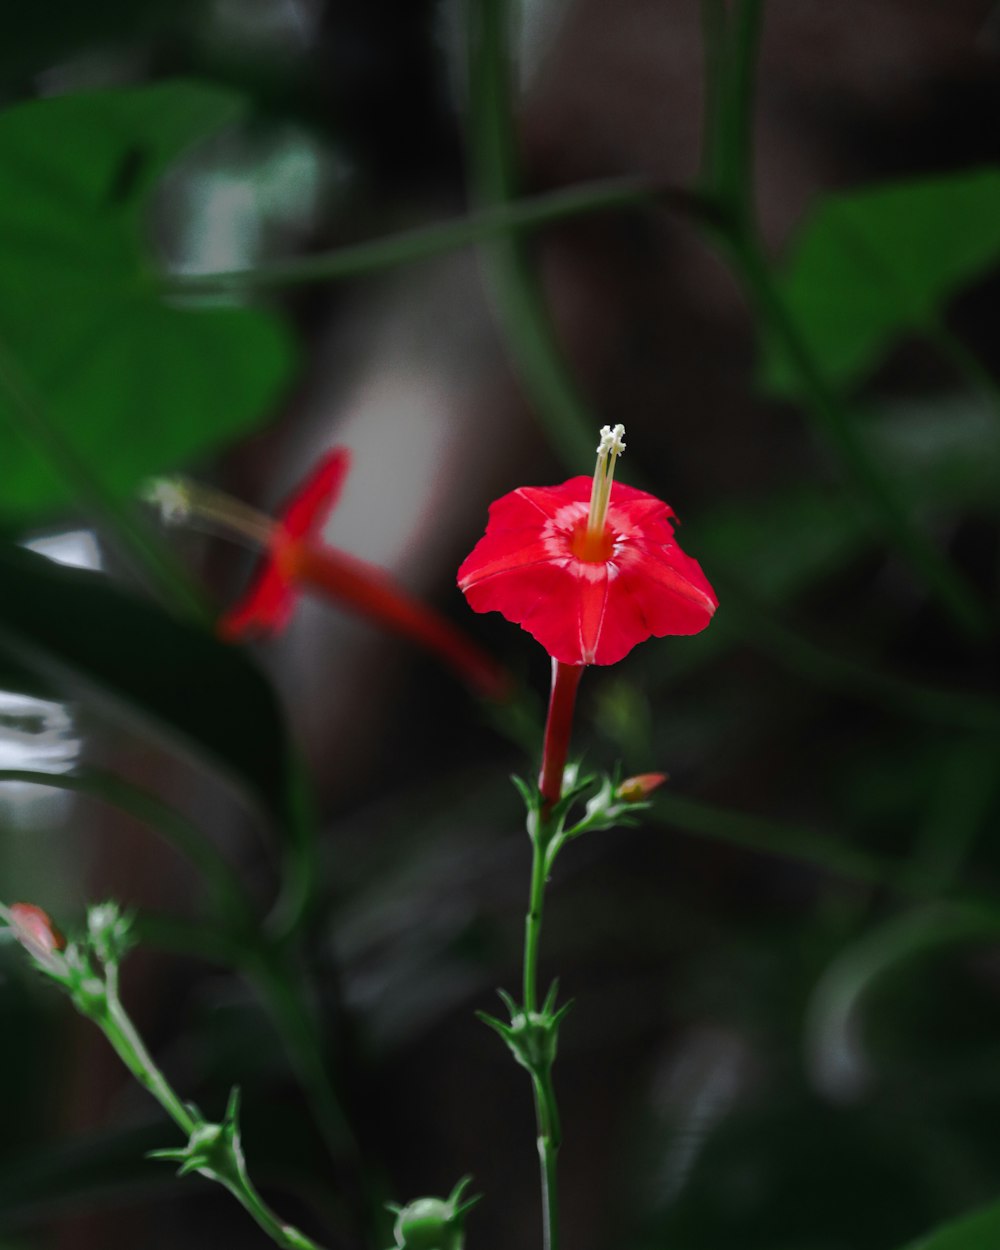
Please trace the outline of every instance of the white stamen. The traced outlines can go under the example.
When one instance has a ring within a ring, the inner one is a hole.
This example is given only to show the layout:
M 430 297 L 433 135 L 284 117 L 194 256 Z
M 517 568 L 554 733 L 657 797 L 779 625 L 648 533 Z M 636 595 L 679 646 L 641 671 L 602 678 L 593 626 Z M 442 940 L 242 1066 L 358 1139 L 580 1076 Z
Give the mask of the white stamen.
M 600 443 L 597 449 L 597 457 L 588 516 L 588 534 L 595 536 L 603 533 L 617 457 L 625 450 L 624 435 L 626 430 L 622 424 L 618 424 L 613 429 L 605 425 L 600 432 Z
M 596 451 L 598 456 L 605 456 L 612 452 L 616 457 L 623 453 L 626 447 L 624 440 L 625 429 L 624 425 L 619 423 L 613 429 L 606 425 L 600 429 L 600 443 Z
M 183 524 L 190 520 L 192 512 L 190 491 L 182 479 L 172 479 L 158 478 L 148 480 L 142 491 L 142 497 L 144 501 L 158 508 L 163 522 L 169 525 Z
M 148 480 L 141 498 L 159 509 L 163 522 L 169 525 L 183 525 L 247 542 L 254 549 L 267 547 L 274 532 L 275 524 L 270 517 L 214 488 L 180 478 Z

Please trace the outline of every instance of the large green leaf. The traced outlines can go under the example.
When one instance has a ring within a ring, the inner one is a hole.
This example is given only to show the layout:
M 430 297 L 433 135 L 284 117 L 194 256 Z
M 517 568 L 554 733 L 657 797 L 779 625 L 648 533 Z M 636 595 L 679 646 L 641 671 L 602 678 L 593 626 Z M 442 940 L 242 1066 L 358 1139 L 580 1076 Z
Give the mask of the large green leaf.
M 241 306 L 190 307 L 170 302 L 160 294 L 146 231 L 149 193 L 166 167 L 188 146 L 236 118 L 245 106 L 239 94 L 181 80 L 147 87 L 50 98 L 15 106 L 0 115 L 0 342 L 45 414 L 111 489 L 125 495 L 145 476 L 181 465 L 254 426 L 263 418 L 289 376 L 292 359 L 289 336 L 274 314 Z M 11 394 L 0 389 L 0 459 L 5 467 L 0 516 L 28 516 L 68 503 L 67 490 L 48 466 L 15 432 Z
M 289 794 L 290 752 L 282 716 L 269 683 L 240 650 L 223 644 L 204 631 L 178 622 L 153 606 L 121 590 L 99 574 L 63 566 L 19 547 L 0 543 L 0 673 L 17 688 L 19 671 L 43 676 L 51 689 L 82 688 L 112 698 L 116 709 L 143 720 L 149 726 L 225 772 L 275 815 L 284 815 Z M 26 686 L 32 694 L 38 692 L 33 682 Z
M 958 290 L 995 265 L 1000 257 L 1000 169 L 988 168 L 955 175 L 921 179 L 829 196 L 820 202 L 799 235 L 780 280 L 781 294 L 815 360 L 830 382 L 845 386 L 859 379 L 902 334 L 932 328 L 943 303 Z M 776 343 L 765 344 L 762 376 L 768 388 L 787 395 L 797 394 L 799 378 Z
M 995 1250 L 1000 1244 L 1000 1204 L 995 1204 L 942 1226 L 930 1234 L 907 1246 L 905 1250 Z

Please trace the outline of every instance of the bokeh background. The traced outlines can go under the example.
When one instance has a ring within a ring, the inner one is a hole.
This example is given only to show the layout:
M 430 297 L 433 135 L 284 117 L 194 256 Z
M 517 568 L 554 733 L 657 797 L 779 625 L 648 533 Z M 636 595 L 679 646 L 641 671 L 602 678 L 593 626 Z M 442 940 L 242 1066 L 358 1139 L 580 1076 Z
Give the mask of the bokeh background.
M 629 446 L 619 475 L 669 499 L 722 604 L 704 636 L 646 642 L 617 667 L 584 675 L 576 744 L 593 766 L 669 772 L 669 788 L 641 828 L 589 836 L 562 855 L 550 891 L 541 970 L 573 998 L 556 1074 L 566 1133 L 561 1162 L 566 1245 L 581 1250 L 889 1250 L 996 1194 L 1000 1183 L 1000 1029 L 997 650 L 1000 401 L 996 387 L 1000 10 L 985 0 L 768 0 L 759 47 L 752 180 L 762 241 L 827 379 L 821 382 L 913 532 L 969 591 L 982 620 L 949 611 L 904 539 L 890 533 L 815 396 L 775 354 L 774 334 L 711 226 L 664 195 L 548 225 L 525 248 L 577 406 L 564 421 L 525 366 L 525 340 L 552 346 L 529 317 L 516 332 L 489 254 L 466 248 L 343 280 L 201 294 L 185 281 L 348 246 L 469 212 L 469 88 L 463 11 L 450 4 L 380 0 L 47 0 L 0 16 L 0 102 L 11 111 L 35 100 L 190 79 L 236 94 L 242 110 L 151 177 L 142 205 L 143 238 L 176 312 L 204 301 L 266 319 L 259 352 L 143 326 L 104 343 L 107 404 L 130 419 L 86 437 L 97 470 L 165 424 L 188 428 L 187 443 L 149 469 L 181 469 L 272 510 L 327 446 L 349 445 L 354 469 L 326 536 L 340 548 L 380 564 L 501 657 L 543 710 L 549 659 L 524 632 L 467 611 L 453 579 L 498 493 L 583 472 L 599 424 L 624 422 Z M 528 1081 L 472 1011 L 496 1009 L 495 986 L 516 987 L 530 848 L 509 774 L 533 769 L 509 728 L 430 658 L 328 603 L 307 601 L 284 637 L 255 648 L 308 762 L 321 820 L 326 906 L 305 953 L 326 1056 L 353 1117 L 372 1184 L 398 1200 L 447 1191 L 467 1171 L 486 1197 L 470 1221 L 468 1245 L 486 1250 L 536 1245 L 539 1201 Z M 266 1244 L 227 1196 L 141 1158 L 176 1135 L 83 1021 L 8 950 L 0 979 L 0 1245 L 83 1250 Z M 518 189 L 529 197 L 595 180 L 635 178 L 655 190 L 693 186 L 704 171 L 704 16 L 692 0 L 525 0 L 514 20 Z M 279 1039 L 252 991 L 222 963 L 148 946 L 125 968 L 125 999 L 177 1086 L 215 1114 L 239 1081 L 250 1168 L 276 1205 L 330 1246 L 356 1246 L 357 1161 L 329 1159 Z M 66 772 L 83 764 L 109 769 L 164 795 L 208 829 L 265 908 L 275 888 L 276 839 L 208 769 L 87 684 L 56 682 L 43 701 L 17 681 L 0 698 L 0 767 Z M 0 784 L 0 896 L 37 901 L 71 930 L 89 901 L 113 895 L 141 912 L 197 917 L 204 909 L 188 870 L 138 822 L 87 798 L 11 781 Z M 0 340 L 31 364 L 37 339 L 96 353 L 104 333 L 56 254 L 37 255 L 12 226 L 28 169 L 104 160 L 102 143 L 58 120 L 12 144 L 0 113 Z M 94 568 L 143 594 L 84 506 L 27 486 L 14 427 L 1 433 L 0 530 L 57 559 Z M 920 188 L 872 228 L 885 254 L 803 242 L 832 203 L 866 220 L 852 193 L 889 183 Z M 230 542 L 179 532 L 171 544 L 220 607 L 245 587 L 252 558 Z M 872 310 L 887 323 L 845 367 L 836 354 Z M 207 669 L 186 693 L 207 715 L 226 692 Z M 132 148 L 107 125 L 126 199 Z M 0 582 L 0 645 L 19 586 Z M 166 662 L 153 640 L 135 639 L 151 670 Z M 208 379 L 188 405 L 178 377 Z

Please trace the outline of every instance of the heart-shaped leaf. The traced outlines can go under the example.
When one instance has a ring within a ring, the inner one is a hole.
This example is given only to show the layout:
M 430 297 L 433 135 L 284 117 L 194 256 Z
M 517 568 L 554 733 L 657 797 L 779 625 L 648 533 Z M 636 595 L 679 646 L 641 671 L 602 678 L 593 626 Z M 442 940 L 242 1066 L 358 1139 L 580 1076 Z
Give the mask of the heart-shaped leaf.
M 15 106 L 0 114 L 0 344 L 46 416 L 108 488 L 122 495 L 133 492 L 141 479 L 197 458 L 260 422 L 289 378 L 293 353 L 284 324 L 272 313 L 240 306 L 197 307 L 169 301 L 162 295 L 146 227 L 150 192 L 168 165 L 191 144 L 234 120 L 244 110 L 244 99 L 232 91 L 180 80 L 146 87 L 48 98 Z M 0 515 L 22 520 L 71 502 L 65 484 L 16 431 L 11 396 L 0 381 L 0 461 L 5 466 Z
M 933 329 L 942 306 L 952 295 L 1000 261 L 1000 169 L 986 168 L 949 176 L 926 178 L 831 195 L 822 200 L 812 213 L 791 250 L 780 281 L 781 294 L 815 361 L 830 382 L 842 387 L 856 382 L 903 333 Z M 766 343 L 761 375 L 767 388 L 785 395 L 798 394 L 799 378 L 776 343 Z

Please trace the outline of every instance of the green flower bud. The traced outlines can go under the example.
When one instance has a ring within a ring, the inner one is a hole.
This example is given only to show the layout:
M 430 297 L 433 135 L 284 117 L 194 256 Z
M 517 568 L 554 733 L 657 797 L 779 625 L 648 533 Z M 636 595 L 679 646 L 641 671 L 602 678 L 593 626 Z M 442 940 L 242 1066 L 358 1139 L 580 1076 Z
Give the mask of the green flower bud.
M 479 1200 L 478 1196 L 460 1203 L 461 1195 L 472 1178 L 464 1176 L 447 1199 L 428 1197 L 419 1198 L 401 1208 L 391 1208 L 397 1213 L 394 1228 L 395 1250 L 462 1250 L 464 1243 L 464 1216 Z

